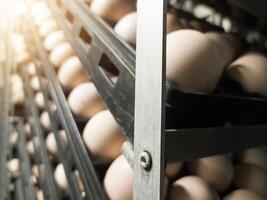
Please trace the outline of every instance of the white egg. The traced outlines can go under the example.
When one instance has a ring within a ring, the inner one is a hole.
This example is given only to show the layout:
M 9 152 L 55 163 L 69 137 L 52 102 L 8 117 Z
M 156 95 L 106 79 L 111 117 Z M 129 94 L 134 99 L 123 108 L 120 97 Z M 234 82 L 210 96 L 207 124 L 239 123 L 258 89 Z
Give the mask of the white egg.
M 8 169 L 11 174 L 12 177 L 18 177 L 20 173 L 20 160 L 18 158 L 15 158 L 11 159 L 9 162 L 8 160 L 7 167 Z
M 42 92 L 37 92 L 34 98 L 35 100 L 35 102 L 38 107 L 38 108 L 43 110 L 45 107 L 45 101 L 44 96 Z
M 79 85 L 73 89 L 69 95 L 68 100 L 69 105 L 71 109 L 71 110 L 75 115 L 87 118 L 89 118 L 93 116 L 97 113 L 105 109 L 105 106 L 98 93 L 93 83 L 89 82 L 88 83 L 84 83 Z
M 54 133 L 52 133 L 52 132 L 48 134 L 46 138 L 45 144 L 48 151 L 48 152 L 54 156 L 57 156 L 58 154 L 58 149 L 57 144 Z M 67 144 L 67 140 L 68 142 L 67 136 L 64 130 L 62 130 L 58 132 L 62 139 L 65 144 Z
M 39 31 L 40 36 L 44 37 L 48 35 L 50 33 L 54 31 L 58 30 L 58 25 L 56 21 L 57 20 L 55 20 L 51 18 L 50 19 L 45 22 L 45 23 L 40 26 Z
M 81 63 L 78 57 L 77 56 L 73 56 L 73 57 L 68 58 L 61 66 L 59 70 L 57 75 L 58 77 L 58 79 L 62 86 L 65 90 L 70 90 L 84 82 L 88 82 L 90 79 L 88 74 Z
M 50 130 L 51 128 L 51 123 L 48 112 L 44 111 L 43 111 L 40 116 L 40 122 L 43 127 L 47 130 Z
M 46 49 L 50 51 L 55 48 L 55 47 L 61 43 L 62 43 L 67 40 L 66 39 L 63 31 L 56 31 L 52 32 L 45 37 L 43 44 Z
M 62 164 L 61 164 L 57 165 L 57 166 L 54 172 L 54 177 L 55 181 L 59 188 L 63 191 L 67 191 L 68 187 L 68 183 L 65 172 L 64 168 Z
M 51 63 L 56 67 L 54 68 L 59 68 L 59 67 L 65 60 L 74 55 L 74 53 L 70 44 L 66 42 L 64 42 L 59 44 L 50 52 L 49 59 Z

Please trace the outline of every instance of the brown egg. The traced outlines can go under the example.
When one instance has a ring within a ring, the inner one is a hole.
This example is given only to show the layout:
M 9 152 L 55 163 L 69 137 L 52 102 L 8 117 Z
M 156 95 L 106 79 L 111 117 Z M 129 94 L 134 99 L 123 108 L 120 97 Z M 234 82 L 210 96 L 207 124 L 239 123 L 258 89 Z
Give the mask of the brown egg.
M 7 164 L 8 171 L 10 172 L 12 177 L 18 177 L 20 174 L 20 160 L 18 158 L 14 158 L 10 160 L 9 160 Z
M 46 138 L 45 144 L 48 151 L 48 152 L 54 156 L 57 156 L 58 155 L 58 151 L 57 144 L 54 133 L 52 133 L 52 132 L 48 134 Z M 60 135 L 64 143 L 67 144 L 68 138 L 67 140 L 67 136 L 64 130 L 62 130 L 58 132 Z
M 137 12 L 133 12 L 126 15 L 120 19 L 114 28 L 115 32 L 123 39 L 127 42 L 133 45 L 137 44 L 136 43 L 136 37 L 137 17 Z M 174 13 L 168 12 L 167 15 L 167 33 L 174 32 L 172 31 L 178 30 L 183 28 L 181 24 L 179 22 L 176 15 Z
M 236 190 L 232 192 L 223 198 L 223 200 L 264 200 L 264 198 L 259 195 L 258 194 L 253 192 L 249 190 L 243 189 L 238 189 L 240 190 Z
M 97 113 L 105 109 L 106 108 L 101 99 L 93 83 L 89 82 L 88 83 L 84 83 L 74 88 L 69 95 L 68 100 L 69 105 L 71 109 L 71 110 L 75 115 L 87 118 L 89 118 L 93 116 Z
M 70 57 L 74 55 L 74 53 L 70 44 L 66 42 L 64 42 L 59 44 L 50 52 L 49 59 L 51 63 L 56 67 L 54 68 L 59 68 L 60 65 L 66 60 Z
M 217 193 L 213 190 L 205 180 L 199 177 L 195 176 L 186 176 L 178 180 L 172 184 L 169 193 L 169 200 L 219 200 L 219 197 Z
M 218 156 L 214 156 L 198 159 L 193 161 L 189 163 L 189 168 L 192 173 L 203 178 L 217 190 L 219 191 L 223 191 L 228 188 L 232 181 L 233 177 L 234 169 L 232 161 L 226 156 L 224 155 L 216 155 Z
M 221 51 L 216 43 L 205 35 L 200 32 L 192 30 L 178 30 L 167 35 L 167 66 L 166 64 L 167 79 L 170 81 L 179 89 L 186 92 L 212 92 L 215 88 L 223 72 L 225 59 L 222 58 Z
M 257 93 L 267 97 L 267 78 L 265 75 L 267 72 L 267 58 L 262 54 L 258 52 L 247 52 L 232 63 L 231 63 L 227 69 L 227 73 L 231 78 L 239 83 L 240 83 L 244 90 L 251 93 Z
M 66 40 L 65 36 L 63 31 L 55 31 L 53 32 L 52 32 L 45 37 L 43 44 L 46 50 L 50 51 L 54 49 L 55 47 L 61 43 L 65 42 Z
M 45 101 L 44 96 L 42 92 L 37 92 L 34 98 L 35 100 L 35 102 L 38 107 L 38 108 L 43 110 L 45 107 Z
M 267 198 L 267 192 L 266 188 L 267 182 L 267 176 L 266 171 L 256 165 L 252 164 L 240 164 L 235 167 L 235 171 L 234 182 L 235 187 L 238 188 L 248 189 L 266 198 Z
M 65 90 L 70 90 L 84 82 L 88 82 L 90 79 L 88 74 L 81 63 L 78 57 L 77 56 L 73 56 L 73 57 L 68 58 L 61 66 L 59 70 L 57 75 L 60 83 Z
M 118 156 L 120 155 L 122 145 L 125 140 L 125 138 L 110 111 L 106 110 L 98 113 L 90 119 L 88 123 L 86 125 L 83 131 L 83 139 L 86 145 L 86 146 L 92 154 L 98 157 L 106 159 L 114 159 Z
M 167 166 L 165 170 L 166 175 L 169 177 L 173 177 L 177 175 L 182 169 L 183 167 L 183 163 L 181 162 L 174 162 L 176 163 L 171 163 L 167 164 Z
M 45 111 L 43 111 L 40 116 L 40 122 L 43 127 L 47 130 L 50 130 L 51 128 L 51 122 L 49 116 L 49 114 Z
M 249 163 L 254 164 L 262 168 L 267 171 L 267 154 L 264 148 L 251 148 L 253 149 L 248 149 L 244 151 L 239 153 L 237 156 L 238 160 L 243 163 Z
M 51 18 L 49 19 L 48 19 L 45 23 L 40 26 L 39 30 L 39 34 L 41 37 L 45 37 L 46 36 L 50 33 L 54 31 L 58 30 L 58 25 L 56 21 L 57 20 L 55 20 Z
M 114 23 L 127 14 L 135 10 L 135 2 L 131 0 L 93 0 L 93 2 L 91 4 L 91 10 L 96 14 L 106 20 Z

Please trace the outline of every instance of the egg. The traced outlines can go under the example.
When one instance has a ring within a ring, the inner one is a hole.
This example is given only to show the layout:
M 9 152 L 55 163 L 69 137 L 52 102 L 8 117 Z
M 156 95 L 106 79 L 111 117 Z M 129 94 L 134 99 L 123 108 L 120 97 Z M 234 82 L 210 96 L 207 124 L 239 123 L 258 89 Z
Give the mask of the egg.
M 44 109 L 45 107 L 45 101 L 44 96 L 42 92 L 37 92 L 34 98 L 35 100 L 35 102 L 39 109 Z
M 35 175 L 31 175 L 31 181 L 32 185 L 36 185 L 38 182 L 38 180 L 36 176 Z
M 40 121 L 41 125 L 47 130 L 50 130 L 51 128 L 51 123 L 50 118 L 48 112 L 44 111 L 43 111 L 40 116 Z
M 165 171 L 166 175 L 169 177 L 173 177 L 177 175 L 182 169 L 183 167 L 183 163 L 181 162 L 174 162 L 176 163 L 171 163 L 167 164 Z
M 52 132 L 48 134 L 46 138 L 45 144 L 47 149 L 49 153 L 55 156 L 59 155 L 58 154 L 58 151 L 57 144 L 54 133 L 52 133 Z M 64 130 L 62 130 L 58 132 L 62 139 L 65 144 L 67 144 L 68 138 L 67 140 L 67 136 Z
M 110 200 L 130 200 L 132 199 L 133 191 L 133 172 L 129 164 L 125 158 L 121 155 L 112 163 L 106 173 L 104 180 L 104 188 Z
M 35 152 L 35 149 L 34 145 L 33 140 L 31 140 L 27 142 L 26 145 L 27 152 L 28 152 L 30 156 L 33 156 Z
M 54 174 L 54 178 L 56 183 L 60 189 L 64 192 L 66 192 L 68 189 L 68 183 L 64 168 L 63 164 L 59 163 L 61 164 L 58 164 L 55 170 Z M 79 187 L 80 192 L 82 192 L 84 189 L 84 187 L 79 173 L 76 169 L 74 172 L 75 177 Z
M 121 18 L 115 26 L 114 29 L 117 34 L 123 39 L 127 42 L 133 45 L 137 44 L 136 43 L 136 39 L 137 19 L 137 12 L 134 12 L 130 13 Z M 172 31 L 178 30 L 183 28 L 183 27 L 179 22 L 176 15 L 174 13 L 168 12 L 167 15 L 167 33 L 174 32 Z
M 98 113 L 90 119 L 88 123 L 86 125 L 83 131 L 83 139 L 86 145 L 86 146 L 92 154 L 98 157 L 110 160 L 110 159 L 114 159 L 118 156 L 120 155 L 122 145 L 125 140 L 124 136 L 121 131 L 119 127 L 111 113 L 107 110 Z
M 57 166 L 54 172 L 54 177 L 55 181 L 59 188 L 63 191 L 67 191 L 68 187 L 68 183 L 65 172 L 64 168 L 62 164 L 61 164 L 57 165 Z
M 12 177 L 18 177 L 20 174 L 20 160 L 18 158 L 14 158 L 10 160 L 9 160 L 7 164 L 8 171 L 10 172 Z
M 59 44 L 50 52 L 49 59 L 51 63 L 56 67 L 54 68 L 59 68 L 60 65 L 67 59 L 72 56 L 73 56 L 74 53 L 70 44 L 66 42 L 64 42 Z
M 247 189 L 252 191 L 266 198 L 267 198 L 267 192 L 266 188 L 267 182 L 267 176 L 266 171 L 256 165 L 252 164 L 240 164 L 235 167 L 234 184 L 234 186 L 237 188 L 243 189 Z
M 223 53 L 218 44 L 213 40 L 208 37 L 204 34 L 198 31 L 190 30 L 178 30 L 167 35 L 167 53 L 166 74 L 167 80 L 173 83 L 176 88 L 182 91 L 187 92 L 212 92 L 215 88 L 223 72 L 225 65 L 226 59 L 222 57 Z
M 169 191 L 169 200 L 219 200 L 219 196 L 218 195 L 209 185 L 205 180 L 197 176 L 186 176 L 184 177 L 179 179 L 172 184 Z
M 267 78 L 265 75 L 267 72 L 267 60 L 266 56 L 261 53 L 252 51 L 251 51 L 244 54 L 237 59 L 233 62 L 231 63 L 227 69 L 227 73 L 231 78 L 239 83 L 240 83 L 244 90 L 250 93 L 256 93 L 264 96 L 267 97 Z
M 40 90 L 40 81 L 38 76 L 35 76 L 31 78 L 30 84 L 33 90 L 36 91 Z
M 91 4 L 91 8 L 92 12 L 93 12 L 104 19 L 110 22 L 116 22 L 121 18 L 127 14 L 135 10 L 135 2 L 131 0 L 93 0 Z
M 212 156 L 195 160 L 190 162 L 189 164 L 189 168 L 191 172 L 192 173 L 203 178 L 217 190 L 219 191 L 223 191 L 227 189 L 230 185 L 232 181 L 234 172 L 234 169 L 232 161 L 226 156 L 224 155 L 215 155 L 217 156 Z
M 93 116 L 97 113 L 105 109 L 106 108 L 97 91 L 93 83 L 89 82 L 88 83 L 84 83 L 74 88 L 71 92 L 68 97 L 68 101 L 71 111 L 76 115 L 82 117 L 89 118 Z
M 66 40 L 65 36 L 63 31 L 54 31 L 52 32 L 45 37 L 43 44 L 46 50 L 50 51 L 54 49 L 55 47 L 61 43 L 65 42 Z
M 31 127 L 29 123 L 25 123 L 24 126 L 24 130 L 26 137 L 30 137 L 31 133 Z
M 38 166 L 36 165 L 32 165 L 31 171 L 34 176 L 39 177 L 39 173 Z
M 18 133 L 15 131 L 11 132 L 11 133 L 9 137 L 9 144 L 13 145 L 11 146 L 17 145 L 18 139 Z
M 26 65 L 28 74 L 31 76 L 35 76 L 37 72 L 36 73 L 36 68 L 34 63 L 32 62 L 30 62 L 30 63 Z
M 58 25 L 56 21 L 57 20 L 55 20 L 51 18 L 50 19 L 45 22 L 45 23 L 40 26 L 39 31 L 39 35 L 43 37 L 47 36 L 50 33 L 54 31 L 58 30 Z
M 24 104 L 25 98 L 23 87 L 23 83 L 21 77 L 17 75 L 12 75 L 10 79 L 11 89 L 11 102 L 16 106 L 22 106 Z
M 84 82 L 88 82 L 90 79 L 88 74 L 81 63 L 78 57 L 77 56 L 73 56 L 73 57 L 68 58 L 61 66 L 59 70 L 57 75 L 58 77 L 58 79 L 62 86 L 65 90 L 70 90 Z
M 223 200 L 263 200 L 266 199 L 262 197 L 256 193 L 253 192 L 249 190 L 243 189 L 238 189 L 240 190 L 236 190 L 232 192 L 223 198 Z
M 38 189 L 37 189 L 35 194 L 36 196 L 36 200 L 44 200 L 44 195 L 42 190 Z
M 43 24 L 50 18 L 52 17 L 52 14 L 48 8 L 47 7 L 43 9 L 43 11 L 34 16 L 33 17 L 33 21 L 35 25 L 39 27 Z
M 248 149 L 239 153 L 237 156 L 238 160 L 243 163 L 249 163 L 254 164 L 262 168 L 267 171 L 267 154 L 264 148 L 251 148 L 253 149 Z

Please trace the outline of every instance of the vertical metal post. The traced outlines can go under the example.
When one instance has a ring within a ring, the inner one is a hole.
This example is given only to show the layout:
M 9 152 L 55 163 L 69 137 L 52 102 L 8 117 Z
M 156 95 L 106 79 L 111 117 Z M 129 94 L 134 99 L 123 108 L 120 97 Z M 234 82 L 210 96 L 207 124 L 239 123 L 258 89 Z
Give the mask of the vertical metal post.
M 137 48 L 135 98 L 135 121 L 134 144 L 135 157 L 134 164 L 134 199 L 139 199 L 156 200 L 163 199 L 164 171 L 164 164 L 165 138 L 164 134 L 165 122 L 165 81 L 166 77 L 165 73 L 166 63 L 166 8 L 166 0 L 138 0 L 137 7 L 138 16 L 137 23 Z

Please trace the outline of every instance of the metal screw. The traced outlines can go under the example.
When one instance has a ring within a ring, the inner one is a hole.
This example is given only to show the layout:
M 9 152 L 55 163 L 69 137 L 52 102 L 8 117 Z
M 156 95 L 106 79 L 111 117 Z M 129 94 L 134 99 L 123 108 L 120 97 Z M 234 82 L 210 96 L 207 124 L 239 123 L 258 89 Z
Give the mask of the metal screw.
M 149 153 L 145 151 L 143 151 L 140 155 L 140 164 L 142 168 L 148 171 L 150 170 L 152 165 L 152 161 L 151 157 Z

